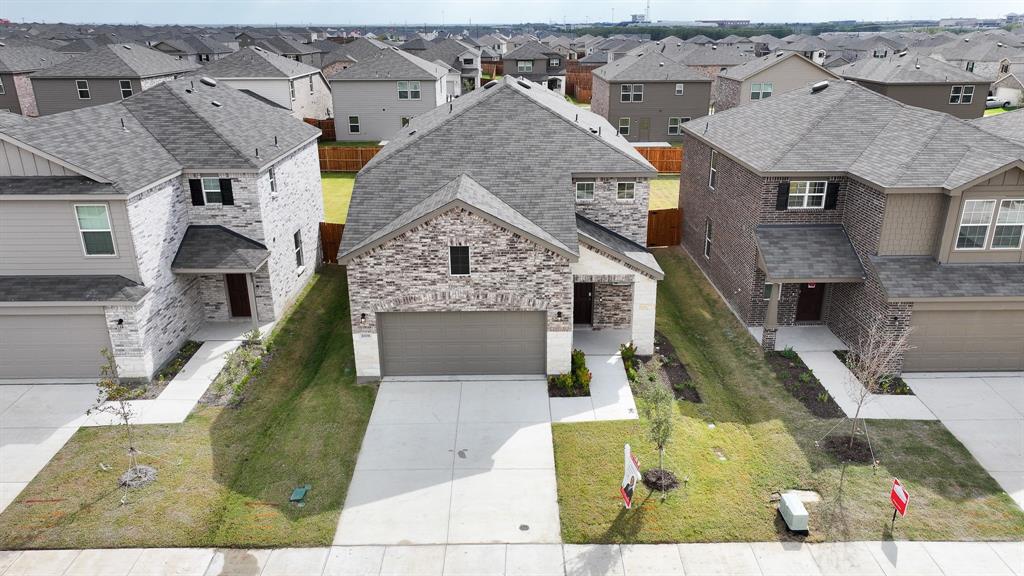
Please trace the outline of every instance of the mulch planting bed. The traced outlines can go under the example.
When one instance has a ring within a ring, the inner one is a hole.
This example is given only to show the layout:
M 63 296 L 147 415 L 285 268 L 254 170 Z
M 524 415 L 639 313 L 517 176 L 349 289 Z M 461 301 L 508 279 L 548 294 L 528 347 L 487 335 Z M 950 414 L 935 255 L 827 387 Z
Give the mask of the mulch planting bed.
M 873 462 L 873 459 L 870 447 L 867 441 L 860 437 L 853 437 L 852 447 L 850 441 L 850 436 L 844 435 L 842 436 L 830 436 L 823 440 L 820 445 L 827 452 L 835 457 L 840 461 L 846 461 L 856 463 L 869 464 Z
M 655 332 L 655 344 L 656 354 L 646 363 L 649 368 L 657 367 L 663 381 L 668 383 L 677 399 L 695 403 L 702 403 L 702 399 L 685 366 L 679 358 L 671 342 L 660 333 Z
M 881 383 L 880 388 L 876 393 L 890 395 L 915 395 L 910 387 L 900 376 L 890 375 Z M 845 364 L 847 359 L 848 354 L 848 350 L 836 350 L 832 353 Z
M 840 418 L 845 416 L 844 412 L 835 402 L 818 380 L 794 351 L 776 351 L 765 354 L 765 359 L 782 383 L 784 388 L 794 397 L 798 400 L 814 415 L 823 418 Z
M 679 487 L 679 481 L 671 471 L 657 468 L 654 468 L 644 471 L 642 480 L 645 486 L 654 491 L 667 492 Z

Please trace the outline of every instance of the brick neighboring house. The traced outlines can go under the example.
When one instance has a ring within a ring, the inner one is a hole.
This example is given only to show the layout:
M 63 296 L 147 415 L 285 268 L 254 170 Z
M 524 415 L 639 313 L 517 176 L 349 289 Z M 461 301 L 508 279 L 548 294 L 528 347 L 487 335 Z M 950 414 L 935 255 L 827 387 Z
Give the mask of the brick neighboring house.
M 453 374 L 553 374 L 568 371 L 575 329 L 611 328 L 624 330 L 642 354 L 652 354 L 657 283 L 664 275 L 645 246 L 650 181 L 658 172 L 603 119 L 535 83 L 508 76 L 416 118 L 358 173 L 338 259 L 347 269 L 357 378 L 364 380 L 396 375 Z
M 104 347 L 112 351 L 122 376 L 149 378 L 206 322 L 235 321 L 255 325 L 279 319 L 313 275 L 318 253 L 318 225 L 323 213 L 315 128 L 229 87 L 184 79 L 164 83 L 124 101 L 34 119 L 0 113 L 0 266 L 0 379 L 54 379 L 97 380 Z
M 682 125 L 690 120 L 707 115 L 710 104 L 711 79 L 706 76 L 655 51 L 649 50 L 624 56 L 593 71 L 591 110 L 609 121 L 623 137 L 632 142 L 677 141 L 682 140 Z
M 459 72 L 461 80 L 460 94 L 464 94 L 476 89 L 481 85 L 481 50 L 461 41 L 449 38 L 427 42 L 417 43 L 417 48 L 405 48 L 404 50 L 428 62 L 443 64 Z
M 556 49 L 545 45 L 536 40 L 528 40 L 513 49 L 515 37 L 509 43 L 509 51 L 502 56 L 504 74 L 520 77 L 540 84 L 551 90 L 565 94 L 566 57 Z
M 68 61 L 71 56 L 45 48 L 29 44 L 9 45 L 0 46 L 0 110 L 28 116 L 38 116 L 38 110 L 30 78 L 31 73 Z
M 984 113 L 990 82 L 984 78 L 948 63 L 926 56 L 906 54 L 902 56 L 893 56 L 886 58 L 865 58 L 832 70 L 847 80 L 852 80 L 869 89 L 909 105 L 947 113 L 962 119 L 981 118 Z
M 837 80 L 839 76 L 794 52 L 785 53 L 781 52 L 761 57 L 733 67 L 718 75 L 715 99 L 716 111 L 720 112 L 741 105 L 807 86 L 825 80 Z
M 60 64 L 33 73 L 30 77 L 39 115 L 53 114 L 122 100 L 164 82 L 193 71 L 197 68 L 195 64 L 138 44 L 109 44 L 76 56 Z
M 907 106 L 850 82 L 833 82 L 823 90 L 800 89 L 708 117 L 697 126 L 684 127 L 687 159 L 680 178 L 683 245 L 746 325 L 764 327 L 762 345 L 772 350 L 777 327 L 803 323 L 824 324 L 854 349 L 867 329 L 879 316 L 894 334 L 911 329 L 912 348 L 894 371 L 1024 370 L 1024 146 L 999 136 L 993 125 L 982 127 L 941 113 Z

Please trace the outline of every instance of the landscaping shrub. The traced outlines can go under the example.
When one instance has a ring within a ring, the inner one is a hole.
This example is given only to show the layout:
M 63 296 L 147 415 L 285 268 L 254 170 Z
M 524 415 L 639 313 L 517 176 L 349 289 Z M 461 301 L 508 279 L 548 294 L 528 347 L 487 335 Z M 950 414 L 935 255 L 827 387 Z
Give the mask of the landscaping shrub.
M 548 379 L 549 397 L 563 397 L 586 396 L 590 394 L 589 386 L 593 375 L 586 366 L 585 355 L 581 350 L 572 350 L 570 372 L 551 376 Z

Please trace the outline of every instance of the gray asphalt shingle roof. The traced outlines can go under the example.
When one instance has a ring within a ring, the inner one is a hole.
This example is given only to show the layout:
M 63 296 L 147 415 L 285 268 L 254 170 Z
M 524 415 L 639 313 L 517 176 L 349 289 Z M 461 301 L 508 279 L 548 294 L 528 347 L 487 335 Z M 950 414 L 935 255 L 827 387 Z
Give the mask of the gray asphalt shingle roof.
M 797 58 L 802 60 L 809 65 L 817 68 L 821 68 L 822 72 L 837 78 L 835 73 L 824 69 L 807 59 L 797 52 L 785 52 L 783 53 L 774 53 L 731 67 L 726 71 L 719 74 L 719 77 L 728 78 L 743 81 L 760 72 L 770 68 L 781 62 L 785 61 L 791 58 Z
M 91 77 L 144 78 L 177 74 L 191 71 L 197 68 L 195 64 L 138 44 L 111 44 L 98 47 L 93 50 L 76 56 L 61 64 L 35 72 L 32 77 L 47 78 L 87 78 Z
M 203 272 L 207 271 L 240 272 L 251 272 L 260 268 L 269 257 L 269 252 L 265 245 L 219 225 L 190 225 L 184 235 L 171 265 L 172 272 Z
M 658 280 L 663 279 L 664 274 L 654 256 L 643 246 L 590 220 L 577 213 L 576 218 L 578 232 L 580 236 L 609 250 L 635 265 L 645 270 Z
M 756 238 L 760 255 L 766 267 L 768 280 L 776 282 L 794 280 L 827 282 L 832 281 L 852 281 L 865 278 L 864 269 L 842 225 L 762 225 L 757 227 Z
M 627 54 L 593 71 L 594 75 L 607 81 L 620 82 L 711 82 L 710 78 L 691 68 L 683 65 L 653 50 L 646 50 L 641 52 Z
M 1015 141 L 1024 146 L 1024 108 L 1013 111 L 972 120 L 971 122 L 980 128 L 985 131 L 1006 139 Z
M 1024 264 L 940 264 L 930 257 L 884 257 L 872 256 L 871 262 L 879 276 L 887 296 L 891 300 L 910 300 L 936 298 L 975 297 L 1024 297 Z
M 100 183 L 85 177 L 77 176 L 58 176 L 42 177 L 37 176 L 33 177 L 6 177 L 0 178 L 0 196 L 27 195 L 51 196 L 56 195 L 103 195 L 114 194 L 115 192 L 110 184 Z
M 0 302 L 119 302 L 132 303 L 138 301 L 150 290 L 144 286 L 119 275 L 52 275 L 8 276 L 0 275 Z
M 20 45 L 11 45 L 0 47 L 0 73 L 14 73 L 40 70 L 57 65 L 70 60 L 72 56 L 34 45 L 24 44 Z
M 545 59 L 551 56 L 557 56 L 558 52 L 551 47 L 545 45 L 535 40 L 530 40 L 514 50 L 507 52 L 503 55 L 503 59 L 510 60 L 530 60 Z
M 578 242 L 572 174 L 625 174 L 650 177 L 657 175 L 653 167 L 601 117 L 568 103 L 561 96 L 538 85 L 507 76 L 487 88 L 478 89 L 450 103 L 413 118 L 410 126 L 390 141 L 357 175 L 341 248 L 342 256 L 461 174 L 465 174 L 511 208 L 544 230 L 574 254 Z
M 421 80 L 428 81 L 440 79 L 448 72 L 448 67 L 424 60 L 418 57 L 395 48 L 385 48 L 337 72 L 330 77 L 330 81 L 339 81 L 354 80 L 358 81 L 373 80 Z
M 986 79 L 951 64 L 929 57 L 908 55 L 902 57 L 896 56 L 885 58 L 864 58 L 836 69 L 836 73 L 848 79 L 866 81 L 885 84 L 928 84 L 961 83 L 988 84 Z
M 886 188 L 936 187 L 954 189 L 1024 158 L 1024 147 L 985 132 L 975 125 L 944 113 L 912 107 L 895 101 L 849 81 L 834 81 L 825 89 L 814 94 L 810 89 L 798 89 L 718 113 L 684 125 L 685 131 L 761 173 L 849 173 Z
M 320 72 L 317 68 L 279 55 L 254 46 L 250 46 L 240 49 L 234 53 L 206 64 L 201 71 L 203 75 L 215 78 L 294 78 Z

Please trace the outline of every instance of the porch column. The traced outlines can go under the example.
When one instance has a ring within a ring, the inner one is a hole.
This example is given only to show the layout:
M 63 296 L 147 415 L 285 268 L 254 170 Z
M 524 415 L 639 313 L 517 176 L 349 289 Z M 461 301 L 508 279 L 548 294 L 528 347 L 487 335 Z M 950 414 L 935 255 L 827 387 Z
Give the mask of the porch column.
M 766 352 L 775 350 L 776 339 L 778 327 L 778 320 L 777 322 L 779 298 L 782 291 L 782 284 L 771 283 L 771 292 L 763 326 L 763 331 L 761 341 L 761 347 Z
M 255 290 L 255 284 L 252 273 L 245 274 L 248 290 L 248 296 L 251 313 L 250 315 L 253 328 L 259 328 L 259 323 L 257 305 Z

